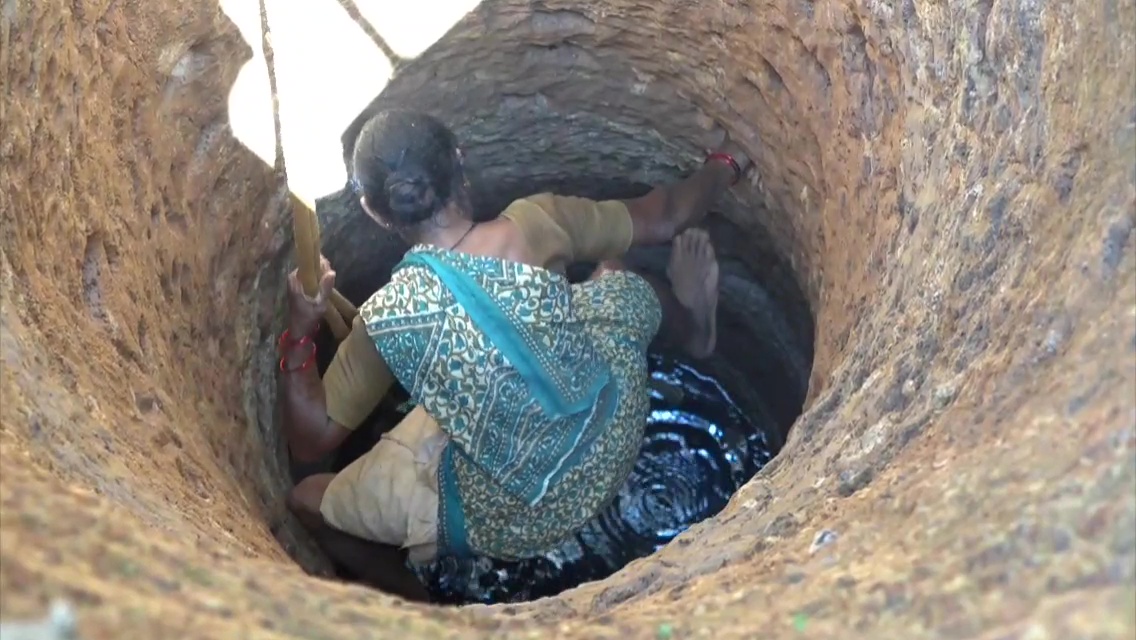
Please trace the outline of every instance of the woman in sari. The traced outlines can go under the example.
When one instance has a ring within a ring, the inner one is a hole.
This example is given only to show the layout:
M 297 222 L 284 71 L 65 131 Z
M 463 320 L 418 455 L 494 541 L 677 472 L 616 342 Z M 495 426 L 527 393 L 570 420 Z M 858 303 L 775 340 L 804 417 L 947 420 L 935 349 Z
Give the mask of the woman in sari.
M 746 160 L 729 142 L 690 177 L 637 199 L 599 202 L 544 193 L 516 201 L 493 219 L 474 219 L 457 139 L 438 119 L 416 112 L 386 111 L 375 115 L 361 130 L 354 152 L 354 181 L 366 213 L 413 245 L 386 284 L 365 303 L 322 381 L 315 370 L 312 340 L 335 279 L 326 261 L 319 295 L 309 299 L 292 273 L 289 327 L 281 340 L 286 439 L 296 460 L 316 461 L 339 446 L 380 401 L 396 380 L 409 392 L 416 408 L 368 453 L 337 474 L 316 474 L 297 484 L 288 505 L 319 538 L 330 555 L 351 566 L 374 560 L 375 542 L 407 550 L 411 562 L 426 562 L 441 555 L 518 559 L 543 553 L 580 528 L 612 500 L 635 464 L 648 412 L 647 348 L 659 331 L 697 358 L 712 353 L 716 341 L 717 263 L 706 232 L 686 229 L 700 220 L 718 195 L 741 177 Z M 654 281 L 621 268 L 617 261 L 631 246 L 673 242 L 667 281 Z M 563 271 L 572 262 L 593 262 L 602 265 L 588 281 L 570 285 Z

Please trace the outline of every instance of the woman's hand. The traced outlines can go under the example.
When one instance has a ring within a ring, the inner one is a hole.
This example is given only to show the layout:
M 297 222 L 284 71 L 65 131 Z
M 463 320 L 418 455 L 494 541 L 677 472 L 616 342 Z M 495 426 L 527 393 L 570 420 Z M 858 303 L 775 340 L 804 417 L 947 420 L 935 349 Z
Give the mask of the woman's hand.
M 321 255 L 320 266 L 319 288 L 314 298 L 306 295 L 297 270 L 293 271 L 288 277 L 289 293 L 289 314 L 288 329 L 291 336 L 298 337 L 312 334 L 318 326 L 327 308 L 329 298 L 334 287 L 335 273 L 331 268 L 329 261 Z

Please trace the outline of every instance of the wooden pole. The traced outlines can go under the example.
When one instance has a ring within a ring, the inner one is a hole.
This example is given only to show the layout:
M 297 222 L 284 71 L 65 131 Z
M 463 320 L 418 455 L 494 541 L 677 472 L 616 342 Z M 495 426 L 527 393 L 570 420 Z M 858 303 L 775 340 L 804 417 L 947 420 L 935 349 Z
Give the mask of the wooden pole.
M 292 206 L 294 232 L 295 254 L 299 278 L 306 294 L 313 297 L 318 294 L 320 271 L 320 233 L 314 203 L 303 202 Z M 260 13 L 262 36 L 262 50 L 268 72 L 273 109 L 274 129 L 276 145 L 275 172 L 286 188 L 288 182 L 283 150 L 277 86 L 270 30 L 265 2 L 260 0 Z M 357 313 L 353 305 L 337 291 L 333 291 L 323 318 L 334 336 L 339 342 L 346 338 L 350 330 L 349 323 Z
M 295 252 L 299 278 L 306 294 L 314 297 L 318 292 L 320 273 L 320 240 L 318 223 L 314 211 L 306 206 L 293 207 Z M 338 297 L 350 307 L 350 303 L 334 290 L 324 315 L 329 328 L 336 339 L 340 342 L 347 337 L 350 329 L 335 301 Z

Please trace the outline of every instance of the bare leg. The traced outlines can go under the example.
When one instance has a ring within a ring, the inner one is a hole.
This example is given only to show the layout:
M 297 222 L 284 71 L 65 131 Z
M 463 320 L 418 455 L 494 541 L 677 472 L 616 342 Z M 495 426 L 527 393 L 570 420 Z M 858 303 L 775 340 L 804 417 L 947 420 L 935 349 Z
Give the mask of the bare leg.
M 660 334 L 663 340 L 684 349 L 696 358 L 703 358 L 712 354 L 716 345 L 716 309 L 718 297 L 718 266 L 708 234 L 701 230 L 689 230 L 674 239 L 668 271 L 668 280 L 636 270 L 654 289 L 662 308 L 662 319 Z M 621 261 L 614 260 L 601 263 L 590 277 L 595 279 L 609 272 L 628 269 Z
M 335 473 L 320 473 L 308 476 L 294 486 L 287 497 L 287 505 L 289 509 L 301 522 L 307 529 L 312 530 L 325 525 L 324 519 L 320 511 L 320 504 L 331 480 L 335 477 Z
M 334 529 L 325 522 L 319 508 L 324 493 L 334 474 L 327 473 L 309 476 L 294 487 L 288 498 L 288 507 L 309 531 L 329 557 L 358 575 L 362 582 L 372 587 L 413 601 L 428 602 L 430 597 L 414 575 L 405 566 L 405 552 L 393 546 L 376 543 Z
M 699 229 L 690 229 L 674 239 L 668 272 L 675 298 L 687 310 L 691 323 L 685 344 L 686 349 L 696 358 L 706 357 L 713 353 L 716 343 L 716 310 L 718 301 L 719 267 L 708 233 Z

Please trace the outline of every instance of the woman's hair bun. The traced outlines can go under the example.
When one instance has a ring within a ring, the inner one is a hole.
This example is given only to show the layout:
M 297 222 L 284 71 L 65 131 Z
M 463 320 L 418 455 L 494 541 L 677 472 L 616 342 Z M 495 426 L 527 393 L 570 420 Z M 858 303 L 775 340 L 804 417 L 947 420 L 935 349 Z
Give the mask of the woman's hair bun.
M 442 205 L 437 193 L 431 186 L 428 178 L 424 172 L 408 167 L 404 167 L 389 174 L 385 183 L 388 210 L 406 223 L 422 222 L 432 217 Z
M 442 122 L 423 112 L 400 110 L 379 111 L 365 123 L 359 134 L 353 154 L 353 174 L 365 201 L 385 223 L 396 229 L 405 230 L 430 220 L 447 206 L 456 194 L 461 194 L 465 184 L 455 136 Z

